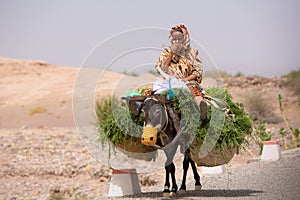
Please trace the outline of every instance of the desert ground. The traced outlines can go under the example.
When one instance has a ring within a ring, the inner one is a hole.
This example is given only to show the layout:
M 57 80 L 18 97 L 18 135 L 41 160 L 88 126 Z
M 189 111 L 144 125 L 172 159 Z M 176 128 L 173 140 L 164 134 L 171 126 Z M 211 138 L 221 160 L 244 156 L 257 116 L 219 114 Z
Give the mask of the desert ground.
M 0 162 L 0 199 L 54 199 L 60 197 L 67 199 L 98 199 L 107 197 L 111 175 L 111 170 L 93 157 L 82 142 L 76 128 L 73 116 L 72 101 L 75 82 L 80 68 L 61 66 L 55 66 L 43 61 L 20 60 L 0 57 L 0 149 L 1 153 Z M 300 128 L 300 108 L 298 104 L 299 96 L 295 94 L 286 87 L 283 78 L 239 77 L 218 78 L 230 92 L 235 101 L 244 103 L 246 111 L 251 113 L 251 108 L 247 103 L 252 94 L 257 93 L 265 98 L 266 106 L 270 108 L 270 118 L 272 123 L 268 123 L 267 128 L 272 134 L 272 140 L 278 141 L 284 151 L 283 140 L 279 133 L 281 127 L 286 128 L 286 124 L 282 119 L 277 99 L 279 94 L 283 95 L 284 114 L 292 127 Z M 108 94 L 112 94 L 121 80 L 126 80 L 126 87 L 132 87 L 154 79 L 154 75 L 146 74 L 140 77 L 129 77 L 119 73 L 106 71 L 95 87 L 95 99 Z M 250 138 L 250 143 L 246 150 L 241 150 L 239 154 L 235 156 L 228 166 L 233 169 L 243 167 L 249 167 L 248 161 L 259 156 L 259 146 Z M 139 175 L 142 192 L 156 192 L 163 188 L 163 179 L 164 169 L 157 172 Z M 182 170 L 181 161 L 177 161 L 177 176 L 181 177 Z M 204 80 L 204 88 L 211 85 L 209 77 Z M 188 181 L 192 181 L 192 175 L 190 171 Z M 205 181 L 209 182 L 208 178 L 204 178 L 203 186 Z

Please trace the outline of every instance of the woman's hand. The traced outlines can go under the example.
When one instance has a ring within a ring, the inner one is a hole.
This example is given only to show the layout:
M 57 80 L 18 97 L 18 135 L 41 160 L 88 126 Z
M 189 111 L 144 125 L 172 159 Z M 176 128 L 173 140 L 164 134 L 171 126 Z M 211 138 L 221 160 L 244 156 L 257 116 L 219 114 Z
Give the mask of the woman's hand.
M 161 67 L 164 72 L 167 73 L 169 72 L 169 66 L 165 65 L 161 65 L 163 66 Z
M 173 43 L 170 48 L 171 48 L 171 52 L 178 54 L 182 51 L 183 47 L 182 44 L 177 43 Z
M 196 80 L 196 75 L 193 74 L 181 80 L 184 82 L 193 81 L 191 80 Z

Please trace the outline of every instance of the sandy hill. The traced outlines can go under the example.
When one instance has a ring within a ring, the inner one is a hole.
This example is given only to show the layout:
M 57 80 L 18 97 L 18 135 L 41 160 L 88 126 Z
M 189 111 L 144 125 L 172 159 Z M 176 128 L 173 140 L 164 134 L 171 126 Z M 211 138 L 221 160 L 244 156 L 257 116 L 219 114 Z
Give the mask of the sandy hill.
M 0 127 L 5 128 L 11 128 L 49 126 L 66 127 L 74 126 L 72 110 L 72 102 L 73 92 L 79 69 L 80 68 L 56 66 L 49 64 L 43 61 L 19 60 L 0 57 L 0 86 L 1 90 L 0 97 Z M 140 77 L 129 77 L 122 74 L 109 71 L 103 71 L 99 69 L 85 69 L 85 75 L 88 76 L 84 84 L 89 82 L 89 76 L 93 74 L 101 74 L 97 79 L 95 97 L 110 95 L 117 93 L 121 94 L 128 89 L 137 87 L 144 81 L 150 81 L 154 79 L 154 75 L 144 75 Z

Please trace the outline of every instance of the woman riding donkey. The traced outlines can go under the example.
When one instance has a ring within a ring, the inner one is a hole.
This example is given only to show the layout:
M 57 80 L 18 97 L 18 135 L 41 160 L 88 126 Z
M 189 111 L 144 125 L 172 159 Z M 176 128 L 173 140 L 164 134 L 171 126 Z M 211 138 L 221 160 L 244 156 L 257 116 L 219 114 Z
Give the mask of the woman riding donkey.
M 202 94 L 199 88 L 202 81 L 202 75 L 203 71 L 202 67 L 202 63 L 200 59 L 199 51 L 197 49 L 191 48 L 190 42 L 190 38 L 189 33 L 187 29 L 184 25 L 180 24 L 175 26 L 171 28 L 169 37 L 171 46 L 164 49 L 161 54 L 155 67 L 157 69 L 159 66 L 165 73 L 170 75 L 185 82 L 189 82 L 187 84 L 193 95 L 193 97 L 200 110 L 200 116 L 201 120 L 205 120 L 208 107 L 206 102 L 203 99 Z
M 163 50 L 161 54 L 155 67 L 159 73 L 159 67 L 167 74 L 180 80 L 186 83 L 192 94 L 194 100 L 200 111 L 200 116 L 201 120 L 205 120 L 208 108 L 208 104 L 203 99 L 202 93 L 200 85 L 202 81 L 202 75 L 203 71 L 199 53 L 198 49 L 191 48 L 190 42 L 190 38 L 189 33 L 187 29 L 184 25 L 180 24 L 175 26 L 171 28 L 169 37 L 171 45 Z M 200 177 L 199 176 L 196 168 L 195 163 L 190 157 L 190 151 L 188 147 L 183 147 L 181 144 L 181 152 L 185 154 L 183 165 L 184 172 L 183 177 L 182 184 L 179 191 L 185 191 L 186 189 L 185 181 L 189 164 L 191 164 L 193 170 L 194 176 L 196 183 L 195 182 L 196 189 L 201 189 Z

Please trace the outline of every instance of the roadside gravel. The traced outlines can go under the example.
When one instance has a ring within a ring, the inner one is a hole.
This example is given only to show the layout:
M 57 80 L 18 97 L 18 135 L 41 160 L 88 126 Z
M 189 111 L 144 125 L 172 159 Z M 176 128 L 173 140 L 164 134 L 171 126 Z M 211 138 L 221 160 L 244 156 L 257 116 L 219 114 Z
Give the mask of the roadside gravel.
M 16 200 L 21 199 L 162 199 L 162 190 L 164 182 L 164 169 L 152 173 L 139 175 L 142 193 L 137 195 L 117 198 L 107 197 L 111 175 L 111 170 L 102 166 L 99 162 L 95 161 L 86 149 L 79 138 L 77 132 L 71 128 L 45 128 L 41 127 L 36 129 L 0 129 L 0 199 Z M 248 164 L 229 166 L 226 173 L 214 175 L 201 175 L 201 181 L 204 188 L 200 191 L 193 191 L 194 185 L 193 176 L 190 168 L 188 173 L 187 186 L 188 191 L 183 195 L 176 197 L 179 199 L 300 199 L 300 149 L 289 151 L 284 153 L 281 160 L 273 162 L 254 161 Z M 180 185 L 182 170 L 181 161 L 176 161 L 176 168 L 177 184 Z

